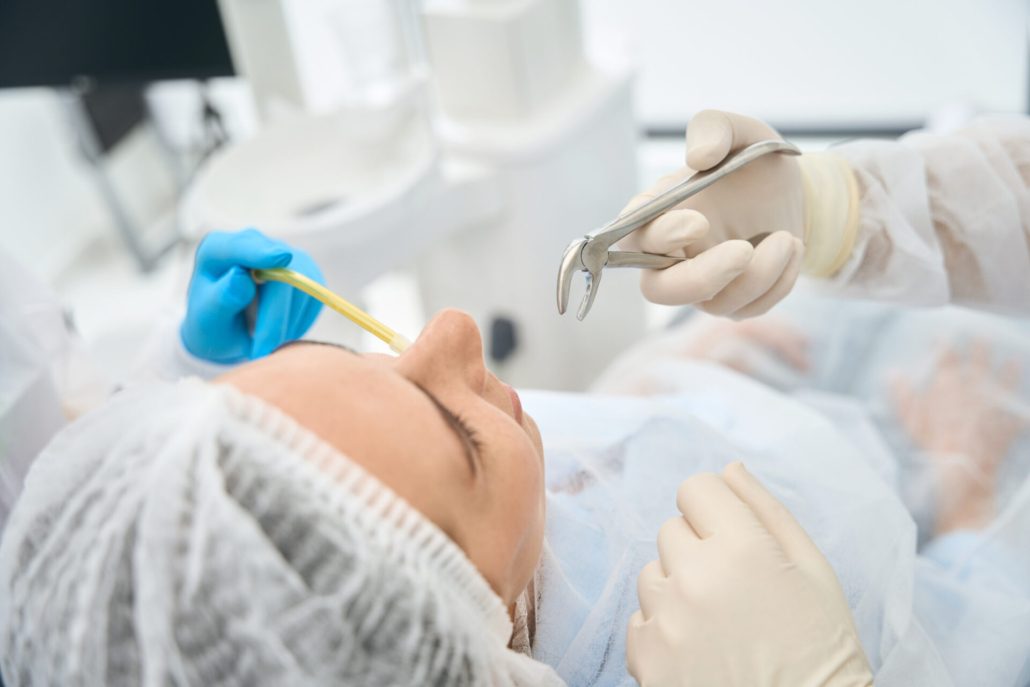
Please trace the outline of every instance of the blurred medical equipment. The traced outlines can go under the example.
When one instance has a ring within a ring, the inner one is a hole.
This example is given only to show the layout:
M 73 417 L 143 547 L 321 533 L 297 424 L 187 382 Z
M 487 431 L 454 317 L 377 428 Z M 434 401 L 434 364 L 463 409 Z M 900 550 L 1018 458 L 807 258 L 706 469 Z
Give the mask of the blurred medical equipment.
M 197 248 L 193 274 L 187 294 L 187 310 L 179 330 L 182 342 L 189 353 L 203 360 L 220 364 L 232 364 L 265 356 L 281 345 L 304 335 L 315 321 L 321 308 L 320 302 L 282 283 L 256 284 L 249 270 L 289 266 L 316 282 L 324 280 L 319 267 L 306 253 L 252 229 L 239 232 L 213 232 L 207 235 Z
M 248 80 L 260 116 L 267 122 L 299 113 L 321 113 L 333 111 L 344 105 L 362 107 L 376 103 L 387 105 L 425 79 L 416 4 L 406 0 L 311 0 L 304 2 L 289 0 L 218 0 L 226 26 L 235 66 Z
M 233 75 L 234 71 L 217 3 L 212 0 L 185 0 L 169 6 L 145 6 L 131 0 L 98 0 L 88 5 L 68 5 L 54 0 L 6 0 L 0 8 L 0 88 L 51 86 L 65 88 L 78 79 L 88 79 L 100 83 L 137 83 L 162 79 L 203 78 Z
M 141 269 L 150 271 L 179 240 L 172 217 L 154 224 L 149 216 L 154 207 L 173 198 L 197 161 L 170 143 L 158 121 L 146 90 L 148 82 L 176 79 L 207 79 L 235 74 L 217 4 L 214 0 L 186 0 L 169 5 L 147 5 L 128 0 L 101 0 L 87 4 L 68 5 L 47 0 L 7 0 L 0 5 L 0 89 L 51 87 L 60 89 L 61 114 L 76 139 L 78 158 L 87 164 L 75 167 L 88 173 L 107 214 L 105 224 L 112 224 Z M 115 147 L 134 137 L 144 127 L 151 155 L 146 184 L 128 183 L 111 170 Z M 205 99 L 205 116 L 217 113 Z
M 825 687 L 872 687 L 873 679 L 839 581 L 832 567 L 792 514 L 739 463 L 733 463 L 720 475 L 709 473 L 694 474 L 680 485 L 675 502 L 682 516 L 665 521 L 657 537 L 658 558 L 642 568 L 638 583 L 640 608 L 629 621 L 626 652 L 628 670 L 643 686 L 670 687 L 704 684 L 744 687 L 760 684 L 793 685 L 821 685 Z
M 552 670 L 506 648 L 513 627 L 504 604 L 462 551 L 442 531 L 372 475 L 274 407 L 225 385 L 192 380 L 125 390 L 92 417 L 65 430 L 38 459 L 0 546 L 0 641 L 4 683 L 10 687 L 46 684 L 122 685 L 176 682 L 194 685 L 220 683 L 261 686 L 308 684 L 558 686 Z M 103 632 L 94 628 L 105 617 Z
M 631 103 L 630 70 L 626 64 L 600 64 L 583 49 L 578 0 L 430 1 L 417 15 L 413 4 L 401 0 L 293 2 L 286 0 L 222 0 L 236 65 L 252 85 L 265 126 L 254 136 L 216 154 L 198 176 L 180 206 L 184 229 L 194 238 L 216 229 L 253 225 L 312 254 L 342 293 L 356 293 L 386 271 L 414 265 L 423 306 L 427 314 L 452 305 L 472 313 L 484 331 L 493 332 L 491 367 L 515 385 L 582 388 L 645 328 L 644 305 L 632 288 L 615 289 L 586 325 L 565 322 L 550 311 L 552 268 L 540 257 L 559 252 L 571 226 L 600 226 L 636 188 L 635 131 Z
M 604 267 L 635 267 L 651 269 L 664 269 L 681 262 L 687 258 L 633 251 L 611 250 L 612 246 L 644 225 L 649 223 L 682 202 L 763 155 L 776 152 L 794 155 L 802 154 L 794 145 L 781 140 L 766 140 L 756 142 L 739 151 L 724 158 L 716 165 L 687 178 L 642 204 L 631 209 L 604 226 L 571 243 L 563 254 L 557 281 L 557 304 L 559 314 L 564 314 L 568 305 L 572 279 L 576 271 L 586 272 L 586 291 L 577 313 L 577 319 L 583 320 L 593 304 Z M 755 246 L 765 235 L 758 235 L 748 238 Z
M 399 354 L 404 352 L 410 345 L 410 341 L 361 309 L 320 284 L 293 270 L 281 268 L 251 270 L 254 277 L 259 284 L 264 281 L 278 281 L 291 286 L 305 293 L 341 314 L 388 345 L 390 349 Z

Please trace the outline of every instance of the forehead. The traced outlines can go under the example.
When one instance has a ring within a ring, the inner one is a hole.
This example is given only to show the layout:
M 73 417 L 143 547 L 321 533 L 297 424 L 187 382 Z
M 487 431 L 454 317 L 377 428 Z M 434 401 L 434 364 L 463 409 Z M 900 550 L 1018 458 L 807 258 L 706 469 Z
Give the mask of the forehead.
M 312 424 L 321 425 L 326 418 L 332 418 L 337 425 L 350 426 L 349 417 L 358 418 L 373 411 L 381 413 L 392 407 L 406 408 L 418 404 L 417 389 L 393 371 L 389 356 L 378 357 L 364 356 L 334 346 L 300 342 L 281 349 L 263 359 L 242 366 L 225 375 L 221 379 L 276 405 L 313 429 Z

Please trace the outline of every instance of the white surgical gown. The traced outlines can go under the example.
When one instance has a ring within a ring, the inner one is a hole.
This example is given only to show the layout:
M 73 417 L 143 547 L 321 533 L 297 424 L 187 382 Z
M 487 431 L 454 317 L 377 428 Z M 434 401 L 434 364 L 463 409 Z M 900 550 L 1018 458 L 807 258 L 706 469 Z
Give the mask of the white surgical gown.
M 92 362 L 78 340 L 70 316 L 61 305 L 55 294 L 12 258 L 0 251 L 0 532 L 15 500 L 21 491 L 24 479 L 35 456 L 66 423 L 105 400 L 113 385 Z M 167 317 L 157 318 L 148 341 L 142 342 L 136 373 L 175 379 L 192 375 L 209 378 L 228 368 L 207 363 L 189 354 L 182 345 L 177 332 L 179 318 L 169 313 Z
M 860 221 L 855 247 L 849 262 L 828 282 L 828 292 L 913 305 L 941 305 L 949 302 L 1030 315 L 1030 118 L 1023 116 L 991 116 L 978 119 L 955 133 L 940 135 L 922 131 L 912 132 L 895 141 L 857 141 L 834 147 L 831 151 L 844 157 L 855 171 L 860 191 Z

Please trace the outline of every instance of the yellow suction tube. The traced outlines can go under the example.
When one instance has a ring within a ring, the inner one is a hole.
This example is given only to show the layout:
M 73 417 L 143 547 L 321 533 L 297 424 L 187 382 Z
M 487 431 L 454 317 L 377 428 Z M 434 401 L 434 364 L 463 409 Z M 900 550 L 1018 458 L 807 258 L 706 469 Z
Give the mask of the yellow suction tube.
M 339 313 L 383 341 L 395 352 L 399 354 L 405 351 L 410 345 L 410 341 L 356 306 L 322 285 L 300 273 L 286 268 L 252 269 L 252 275 L 256 282 L 275 281 L 287 284 L 316 299 Z

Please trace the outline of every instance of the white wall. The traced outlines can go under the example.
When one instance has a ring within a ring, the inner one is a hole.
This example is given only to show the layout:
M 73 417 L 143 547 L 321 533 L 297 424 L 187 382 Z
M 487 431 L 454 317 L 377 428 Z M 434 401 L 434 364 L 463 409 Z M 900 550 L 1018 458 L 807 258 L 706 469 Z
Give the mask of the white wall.
M 1027 103 L 1027 56 L 1028 4 L 1023 0 L 791 0 L 783 3 L 752 0 L 583 0 L 585 19 L 602 43 L 601 50 L 617 50 L 617 41 L 604 45 L 610 33 L 624 31 L 642 67 L 638 84 L 638 113 L 648 125 L 682 125 L 693 112 L 709 107 L 752 113 L 782 125 L 885 125 L 919 122 L 939 107 L 963 101 L 983 110 L 1024 111 Z

